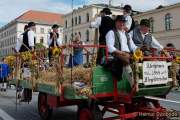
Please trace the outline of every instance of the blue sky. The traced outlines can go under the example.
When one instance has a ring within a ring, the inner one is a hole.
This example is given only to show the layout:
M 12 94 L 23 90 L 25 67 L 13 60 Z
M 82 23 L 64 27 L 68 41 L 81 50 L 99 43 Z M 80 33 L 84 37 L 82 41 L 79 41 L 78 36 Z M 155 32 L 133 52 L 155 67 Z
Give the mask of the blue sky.
M 23 13 L 29 10 L 37 10 L 53 12 L 66 14 L 72 10 L 71 5 L 72 0 L 0 0 L 0 27 L 9 22 Z M 180 2 L 180 0 L 113 0 L 112 4 L 116 6 L 118 5 L 131 4 L 134 10 L 144 11 L 148 10 L 153 9 L 160 5 L 168 5 Z M 75 8 L 82 5 L 86 4 L 103 3 L 108 3 L 109 0 L 74 0 L 74 6 Z

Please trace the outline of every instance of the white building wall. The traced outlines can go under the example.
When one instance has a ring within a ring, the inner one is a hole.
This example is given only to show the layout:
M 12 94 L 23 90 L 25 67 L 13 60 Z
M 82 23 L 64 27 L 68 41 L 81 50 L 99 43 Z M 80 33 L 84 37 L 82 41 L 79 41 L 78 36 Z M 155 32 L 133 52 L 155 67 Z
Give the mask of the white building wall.
M 1 55 L 3 55 L 12 54 L 14 45 L 16 42 L 17 37 L 16 32 L 17 27 L 16 24 L 13 24 L 9 27 L 4 27 L 3 29 L 0 33 L 0 47 Z
M 172 43 L 177 47 L 175 48 L 180 49 L 180 19 L 180 15 L 178 13 L 180 10 L 180 3 L 177 3 L 177 4 L 170 6 L 165 7 L 160 9 L 157 9 L 145 12 L 141 14 L 136 15 L 135 14 L 134 19 L 140 22 L 141 19 L 148 19 L 152 17 L 153 17 L 154 21 L 154 26 L 153 24 L 154 30 L 154 32 L 152 33 L 159 42 L 164 46 L 166 46 L 167 43 Z M 172 26 L 171 30 L 165 30 L 165 15 L 169 13 L 171 15 L 172 19 Z
M 90 24 L 90 21 L 92 21 L 96 14 L 100 13 L 100 12 L 103 8 L 104 7 L 94 6 L 86 6 L 88 7 L 78 9 L 73 11 L 73 18 L 74 22 L 73 31 L 74 34 L 80 32 L 81 34 L 81 38 L 85 43 L 89 44 L 93 44 L 95 37 L 94 38 L 95 33 L 95 29 L 93 28 L 89 28 Z M 67 29 L 65 25 L 64 29 L 64 45 L 65 43 L 65 38 L 66 38 L 65 36 L 67 36 L 67 43 L 70 43 L 72 31 L 72 13 L 68 13 L 70 14 L 65 15 L 65 23 L 67 20 Z M 120 9 L 111 9 L 111 10 L 114 16 L 115 15 L 119 15 L 123 14 L 122 10 Z M 81 16 L 81 24 L 79 24 L 75 25 L 75 20 L 76 16 L 78 18 L 77 22 L 79 23 L 79 16 Z M 87 36 L 86 31 L 88 30 L 89 32 L 89 41 L 87 41 Z M 87 19 L 86 14 L 89 13 L 89 22 L 87 22 Z M 65 24 L 66 26 L 66 23 Z
M 16 48 L 15 47 L 17 40 L 22 33 L 23 33 L 24 29 L 24 26 L 28 23 L 19 23 L 21 22 L 17 23 L 16 22 L 13 24 L 8 24 L 6 27 L 6 29 L 2 29 L 0 33 L 0 47 L 1 55 L 7 55 L 14 54 L 14 52 L 12 48 Z M 37 24 L 36 25 L 36 43 L 40 43 L 40 39 L 42 38 L 44 39 L 43 41 L 43 45 L 46 47 L 48 47 L 47 42 L 47 37 L 49 32 L 52 31 L 51 27 L 52 27 L 51 25 Z M 59 29 L 60 38 L 63 39 L 63 29 L 61 26 Z M 44 32 L 41 30 L 42 28 L 44 31 Z

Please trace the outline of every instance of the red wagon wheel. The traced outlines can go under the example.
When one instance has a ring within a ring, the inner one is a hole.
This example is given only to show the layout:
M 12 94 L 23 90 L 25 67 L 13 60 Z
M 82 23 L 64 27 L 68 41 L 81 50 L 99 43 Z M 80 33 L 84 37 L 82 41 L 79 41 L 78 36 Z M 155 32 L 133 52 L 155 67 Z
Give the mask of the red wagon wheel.
M 90 110 L 87 108 L 83 108 L 79 110 L 79 120 L 93 120 L 93 117 Z
M 100 109 L 99 109 L 98 105 L 92 104 L 91 103 L 90 108 L 85 102 L 83 105 L 82 103 L 79 107 L 78 105 L 78 120 L 103 120 L 103 116 Z
M 47 103 L 47 95 L 45 93 L 41 93 L 40 91 L 38 98 L 38 111 L 40 116 L 42 120 L 49 120 L 51 118 L 53 109 L 49 107 L 49 105 Z

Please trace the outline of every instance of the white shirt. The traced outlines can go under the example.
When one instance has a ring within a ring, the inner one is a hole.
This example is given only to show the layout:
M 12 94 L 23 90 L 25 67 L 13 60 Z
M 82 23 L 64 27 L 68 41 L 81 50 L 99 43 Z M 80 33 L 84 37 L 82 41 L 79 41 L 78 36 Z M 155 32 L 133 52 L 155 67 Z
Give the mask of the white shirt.
M 132 23 L 132 17 L 129 15 L 127 15 L 126 18 L 126 24 L 125 25 L 128 29 L 129 30 L 130 30 Z
M 134 52 L 137 48 L 137 47 L 132 40 L 130 36 L 129 46 L 130 45 L 128 48 L 127 39 L 127 38 L 124 31 L 118 31 L 118 32 L 120 36 L 121 51 L 128 52 L 133 51 Z M 115 43 L 115 39 L 114 32 L 115 31 L 111 30 L 106 34 L 106 42 L 108 49 L 109 53 L 113 53 L 114 52 L 118 49 L 114 47 Z
M 34 47 L 35 46 L 34 43 L 35 35 L 34 31 L 30 30 L 29 32 L 28 30 L 28 42 L 30 47 Z
M 16 43 L 15 49 L 17 53 L 18 52 L 19 52 L 21 45 L 22 47 L 23 39 L 23 34 L 20 34 L 20 35 L 17 40 Z
M 152 36 L 152 40 L 151 45 L 150 47 L 160 50 L 164 49 L 163 48 L 163 46 L 156 40 L 154 36 Z M 132 30 L 129 34 L 131 37 L 132 39 L 133 35 L 133 31 Z M 145 35 L 149 34 L 150 33 L 142 34 L 141 32 L 141 34 L 144 40 Z
M 101 26 L 102 17 L 98 17 L 94 20 L 96 21 L 91 22 L 90 25 L 91 28 L 99 28 L 99 26 Z M 110 15 L 106 15 L 104 16 L 109 16 L 110 18 Z
M 49 33 L 47 37 L 49 38 L 47 39 L 48 41 L 47 40 L 48 44 L 49 48 L 53 40 L 50 38 L 50 34 Z M 59 37 L 57 40 L 57 42 L 58 46 L 62 45 L 62 39 Z

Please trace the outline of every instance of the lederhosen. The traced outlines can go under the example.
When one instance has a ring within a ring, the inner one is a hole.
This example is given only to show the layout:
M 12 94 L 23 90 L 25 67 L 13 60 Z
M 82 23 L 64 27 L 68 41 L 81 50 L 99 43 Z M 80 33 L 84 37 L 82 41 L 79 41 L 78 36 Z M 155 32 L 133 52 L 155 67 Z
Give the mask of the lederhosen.
M 101 25 L 99 28 L 99 35 L 100 33 L 99 40 L 99 45 L 106 45 L 106 38 L 105 37 L 108 32 L 114 28 L 114 21 L 111 17 L 107 16 L 104 16 L 103 18 L 102 16 Z M 104 57 L 106 52 L 104 48 L 100 48 L 99 47 L 98 52 L 96 63 L 100 65 L 102 61 L 103 55 Z
M 48 55 L 49 59 L 53 58 L 52 57 L 52 49 L 51 48 L 55 47 L 54 44 L 56 44 L 56 46 L 58 46 L 57 41 L 56 39 L 56 41 L 53 39 L 52 40 L 53 35 L 53 32 L 51 32 L 50 35 L 50 39 L 52 39 L 51 45 L 50 43 Z M 57 38 L 59 38 L 59 34 L 57 33 L 56 32 Z M 56 43 L 54 43 L 55 41 Z

